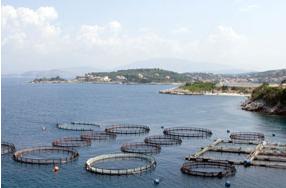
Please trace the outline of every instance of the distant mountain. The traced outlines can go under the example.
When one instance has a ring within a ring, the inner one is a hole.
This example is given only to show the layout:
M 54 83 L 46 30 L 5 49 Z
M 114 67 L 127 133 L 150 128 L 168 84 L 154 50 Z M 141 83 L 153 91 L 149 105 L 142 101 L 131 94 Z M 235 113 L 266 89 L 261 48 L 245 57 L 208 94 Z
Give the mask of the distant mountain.
M 82 75 L 86 73 L 86 72 L 95 71 L 101 71 L 100 69 L 96 69 L 92 67 L 76 67 L 72 68 L 69 68 L 57 69 L 38 71 L 31 71 L 25 72 L 21 74 L 12 74 L 2 75 L 5 77 L 12 77 L 31 78 L 50 78 L 59 76 L 60 77 L 68 79 L 76 77 L 78 75 Z
M 181 73 L 186 72 L 200 72 L 211 73 L 224 74 L 229 73 L 233 74 L 238 73 L 250 72 L 250 70 L 237 69 L 231 66 L 219 64 L 203 62 L 195 62 L 183 59 L 175 58 L 153 58 L 155 59 L 151 59 L 140 61 L 135 62 L 128 65 L 122 66 L 117 68 L 117 70 L 133 69 L 144 68 L 159 68 L 161 69 L 170 70 Z

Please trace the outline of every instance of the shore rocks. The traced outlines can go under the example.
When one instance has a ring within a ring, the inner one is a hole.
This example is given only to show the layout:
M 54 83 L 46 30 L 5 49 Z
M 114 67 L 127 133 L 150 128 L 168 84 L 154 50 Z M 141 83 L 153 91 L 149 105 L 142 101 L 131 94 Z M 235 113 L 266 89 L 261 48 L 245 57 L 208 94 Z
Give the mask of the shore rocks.
M 243 103 L 241 104 L 241 108 L 244 110 L 248 111 L 259 112 L 272 115 L 281 115 L 286 116 L 286 107 L 280 104 L 278 104 L 274 106 L 267 105 L 264 101 L 260 100 L 254 101 L 250 99 L 248 99 Z

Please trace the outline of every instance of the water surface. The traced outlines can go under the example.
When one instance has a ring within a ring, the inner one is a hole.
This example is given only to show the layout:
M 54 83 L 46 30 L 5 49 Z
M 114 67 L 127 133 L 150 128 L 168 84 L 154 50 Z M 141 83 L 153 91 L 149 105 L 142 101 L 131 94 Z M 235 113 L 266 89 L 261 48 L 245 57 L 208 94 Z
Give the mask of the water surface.
M 131 176 L 110 176 L 96 175 L 85 171 L 84 164 L 87 159 L 96 155 L 108 153 L 120 152 L 120 146 L 124 143 L 136 141 L 143 141 L 146 135 L 134 136 L 119 136 L 114 140 L 103 142 L 93 142 L 91 147 L 77 148 L 81 156 L 77 161 L 61 166 L 59 173 L 52 172 L 52 166 L 45 166 L 21 164 L 13 161 L 9 155 L 2 156 L 2 187 L 105 187 L 170 187 L 208 187 L 212 188 L 223 187 L 226 180 L 231 181 L 231 187 L 255 187 L 276 188 L 286 184 L 286 170 L 257 167 L 246 168 L 238 166 L 236 176 L 221 179 L 215 178 L 192 177 L 181 173 L 180 168 L 184 161 L 184 157 L 195 152 L 201 147 L 211 143 L 216 138 L 228 138 L 226 130 L 237 131 L 257 131 L 265 134 L 267 140 L 286 143 L 286 119 L 275 116 L 268 116 L 242 111 L 239 106 L 244 99 L 243 97 L 211 96 L 179 96 L 158 94 L 158 90 L 173 87 L 166 85 L 115 85 L 93 84 L 30 84 L 18 79 L 2 79 L 2 140 L 14 143 L 17 149 L 27 148 L 25 147 L 50 145 L 54 139 L 70 136 L 78 136 L 80 132 L 61 130 L 56 127 L 56 123 L 61 122 L 81 121 L 96 122 L 107 126 L 113 123 L 133 123 L 149 125 L 152 131 L 147 135 L 162 134 L 161 127 L 186 126 L 207 128 L 213 131 L 212 137 L 205 139 L 184 139 L 182 145 L 178 146 L 163 147 L 160 154 L 155 155 L 158 165 L 156 169 L 147 173 Z M 160 178 L 161 182 L 158 186 L 152 184 L 154 178 Z M 42 126 L 47 127 L 47 131 L 42 131 Z M 272 137 L 273 132 L 276 136 Z

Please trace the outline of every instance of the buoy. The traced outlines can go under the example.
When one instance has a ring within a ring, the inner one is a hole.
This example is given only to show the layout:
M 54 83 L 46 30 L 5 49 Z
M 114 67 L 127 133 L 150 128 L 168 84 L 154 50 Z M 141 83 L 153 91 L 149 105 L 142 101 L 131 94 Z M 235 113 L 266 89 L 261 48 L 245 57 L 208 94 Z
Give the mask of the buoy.
M 154 184 L 159 184 L 160 182 L 161 181 L 157 178 L 155 179 L 154 180 Z
M 164 126 L 161 126 L 161 129 L 164 129 Z
M 272 136 L 275 137 L 275 134 L 273 132 Z
M 244 163 L 244 167 L 249 167 L 251 165 L 251 161 L 249 160 L 245 160 Z
M 46 131 L 46 127 L 43 126 L 42 129 L 44 131 Z
M 59 166 L 55 165 L 53 169 L 54 173 L 55 172 L 59 171 Z
M 225 183 L 225 187 L 230 187 L 231 185 L 230 181 L 226 181 Z
M 230 130 L 227 130 L 227 133 L 230 133 Z

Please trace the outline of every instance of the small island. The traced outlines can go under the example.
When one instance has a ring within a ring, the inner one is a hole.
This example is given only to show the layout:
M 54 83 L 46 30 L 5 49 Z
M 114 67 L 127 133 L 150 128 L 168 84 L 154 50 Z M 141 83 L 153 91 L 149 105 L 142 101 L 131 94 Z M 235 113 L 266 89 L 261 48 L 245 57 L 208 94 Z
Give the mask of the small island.
M 63 78 L 59 77 L 61 76 L 57 76 L 55 77 L 47 78 L 45 77 L 41 78 L 37 78 L 31 81 L 31 83 L 63 83 L 67 82 L 67 80 Z
M 243 110 L 258 112 L 274 115 L 281 115 L 286 116 L 286 82 L 285 80 L 279 85 L 270 85 L 266 83 L 254 89 L 252 93 L 250 98 L 247 100 L 241 105 Z
M 216 95 L 235 96 L 250 96 L 251 92 L 255 88 L 251 86 L 232 86 L 222 85 L 218 83 L 208 82 L 193 82 L 191 83 L 187 83 L 183 85 L 176 88 L 175 88 L 164 90 L 159 91 L 159 93 L 164 94 L 185 95 Z

